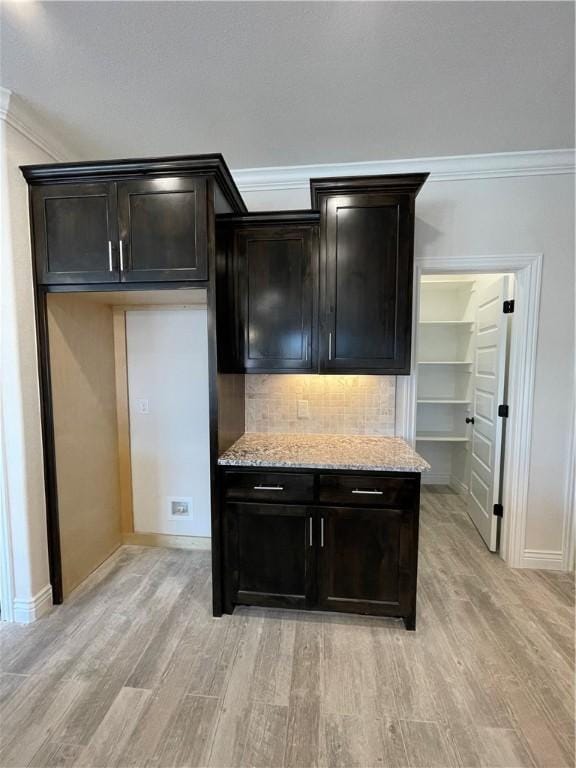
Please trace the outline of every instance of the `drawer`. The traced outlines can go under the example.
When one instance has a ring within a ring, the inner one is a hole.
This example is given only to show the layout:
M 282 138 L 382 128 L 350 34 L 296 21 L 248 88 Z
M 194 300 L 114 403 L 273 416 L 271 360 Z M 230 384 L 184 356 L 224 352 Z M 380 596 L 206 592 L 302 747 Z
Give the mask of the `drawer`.
M 418 496 L 419 483 L 417 479 L 354 475 L 320 475 L 319 492 L 319 501 L 336 504 L 356 504 L 364 506 L 380 506 L 400 508 L 407 508 L 413 505 Z
M 225 499 L 231 500 L 269 501 L 281 503 L 290 502 L 306 502 L 313 501 L 314 495 L 314 474 L 292 473 L 248 472 L 225 472 Z

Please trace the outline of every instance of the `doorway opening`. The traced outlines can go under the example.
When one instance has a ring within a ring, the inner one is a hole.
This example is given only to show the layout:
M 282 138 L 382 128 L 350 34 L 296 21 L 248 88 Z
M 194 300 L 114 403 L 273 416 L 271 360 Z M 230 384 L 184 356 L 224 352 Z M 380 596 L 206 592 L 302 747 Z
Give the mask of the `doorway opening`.
M 413 337 L 417 337 L 420 280 L 423 275 L 514 275 L 514 328 L 510 338 L 508 389 L 509 416 L 506 423 L 506 441 L 502 490 L 503 509 L 499 553 L 510 567 L 549 567 L 526 546 L 527 521 L 536 361 L 543 255 L 537 254 L 517 254 L 438 256 L 421 255 L 415 258 L 414 309 L 413 315 L 414 331 Z M 416 446 L 417 392 L 416 352 L 414 347 L 411 376 L 397 377 L 396 396 L 396 434 Z
M 210 488 L 208 402 L 209 398 L 207 300 L 205 289 L 163 291 L 49 293 L 47 297 L 47 315 L 54 452 L 59 530 L 59 565 L 64 599 L 124 543 L 210 549 Z
M 506 411 L 507 382 L 512 324 L 513 274 L 469 274 L 422 275 L 420 280 L 418 318 L 416 341 L 416 448 L 431 465 L 431 472 L 423 475 L 423 483 L 458 494 L 457 508 L 465 511 L 490 551 L 499 549 Z

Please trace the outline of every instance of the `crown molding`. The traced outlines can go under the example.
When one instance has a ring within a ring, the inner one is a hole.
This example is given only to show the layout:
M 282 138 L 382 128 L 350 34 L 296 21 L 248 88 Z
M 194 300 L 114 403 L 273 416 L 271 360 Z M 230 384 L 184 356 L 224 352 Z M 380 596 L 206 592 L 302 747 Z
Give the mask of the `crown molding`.
M 41 117 L 24 101 L 10 90 L 0 86 L 0 118 L 45 153 L 56 162 L 63 162 L 75 159 L 56 134 L 45 125 Z
M 572 174 L 576 171 L 576 150 L 572 149 L 531 151 L 412 159 L 347 163 L 255 168 L 233 170 L 232 174 L 241 192 L 308 189 L 311 178 L 322 177 L 416 173 L 430 173 L 427 183 L 433 182 L 547 175 Z

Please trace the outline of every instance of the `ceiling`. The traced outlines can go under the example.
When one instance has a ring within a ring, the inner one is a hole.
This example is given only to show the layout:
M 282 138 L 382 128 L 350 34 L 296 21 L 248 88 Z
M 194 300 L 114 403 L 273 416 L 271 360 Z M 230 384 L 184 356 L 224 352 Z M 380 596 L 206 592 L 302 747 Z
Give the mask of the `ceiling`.
M 80 159 L 213 152 L 222 152 L 232 168 L 424 157 L 574 147 L 574 5 L 570 2 L 255 2 L 20 2 L 2 2 L 1 83 L 27 101 Z

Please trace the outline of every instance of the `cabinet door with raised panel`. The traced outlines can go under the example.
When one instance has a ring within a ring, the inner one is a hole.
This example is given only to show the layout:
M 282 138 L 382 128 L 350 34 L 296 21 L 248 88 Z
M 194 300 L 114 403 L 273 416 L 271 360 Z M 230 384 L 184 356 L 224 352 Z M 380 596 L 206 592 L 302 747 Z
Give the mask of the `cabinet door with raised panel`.
M 414 519 L 415 510 L 389 509 L 371 509 L 339 507 L 317 510 L 320 518 L 319 581 L 319 608 L 327 610 L 396 616 L 413 616 L 415 609 L 415 586 L 417 559 L 417 526 Z
M 120 257 L 121 279 L 127 282 L 206 280 L 208 276 L 207 253 L 207 225 L 206 180 L 194 177 L 159 178 L 118 182 L 118 207 L 120 234 Z
M 316 370 L 316 339 L 314 317 L 317 310 L 317 231 L 315 227 L 262 227 L 240 230 L 235 233 L 235 249 L 238 267 L 238 306 L 240 326 L 240 358 L 247 372 L 291 372 Z
M 409 195 L 377 194 L 373 193 L 328 197 L 323 201 L 321 241 L 321 337 L 320 370 L 326 372 L 384 373 L 392 374 L 409 373 L 411 348 L 413 256 L 411 216 L 413 203 Z
M 31 191 L 34 249 L 37 279 L 39 284 L 73 284 L 119 282 L 119 275 L 116 200 L 115 183 L 87 183 L 76 184 L 58 184 L 34 186 Z
M 312 566 L 313 562 L 312 519 L 311 514 L 305 506 L 247 503 L 227 503 L 226 508 L 226 524 L 227 600 L 230 608 L 234 604 L 292 607 L 308 607 L 313 581 Z

